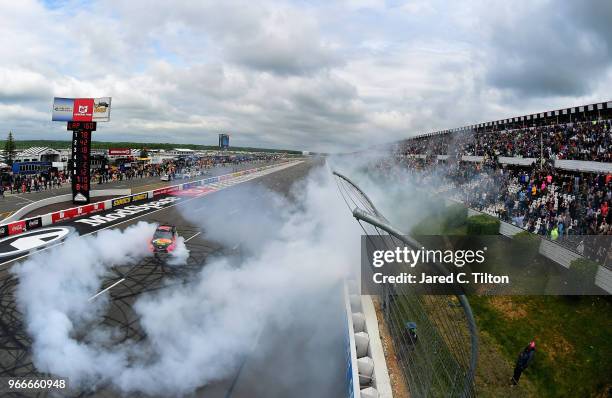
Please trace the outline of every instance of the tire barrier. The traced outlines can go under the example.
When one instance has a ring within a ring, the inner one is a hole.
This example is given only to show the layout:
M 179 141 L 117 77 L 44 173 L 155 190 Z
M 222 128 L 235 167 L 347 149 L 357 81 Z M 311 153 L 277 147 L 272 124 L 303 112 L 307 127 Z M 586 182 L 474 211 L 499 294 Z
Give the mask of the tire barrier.
M 350 398 L 391 398 L 391 389 L 388 372 L 382 350 L 382 344 L 378 334 L 376 316 L 373 310 L 371 315 L 374 319 L 369 327 L 366 315 L 362 312 L 363 308 L 362 298 L 359 294 L 354 281 L 350 281 L 344 284 L 347 336 L 345 340 L 347 361 L 346 377 L 346 396 Z

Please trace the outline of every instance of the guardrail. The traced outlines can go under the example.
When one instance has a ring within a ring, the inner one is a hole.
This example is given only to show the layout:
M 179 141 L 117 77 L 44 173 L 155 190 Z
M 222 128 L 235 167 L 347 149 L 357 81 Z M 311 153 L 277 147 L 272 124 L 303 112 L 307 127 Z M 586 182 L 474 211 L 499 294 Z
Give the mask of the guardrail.
M 184 183 L 135 194 L 75 207 L 21 220 L 17 220 L 12 222 L 0 225 L 0 238 L 14 235 L 42 227 L 47 226 L 85 215 L 99 212 L 132 203 L 149 199 L 198 186 L 205 185 L 238 177 L 244 175 L 265 170 L 289 163 L 289 160 L 271 165 L 264 166 L 240 171 L 227 174 Z

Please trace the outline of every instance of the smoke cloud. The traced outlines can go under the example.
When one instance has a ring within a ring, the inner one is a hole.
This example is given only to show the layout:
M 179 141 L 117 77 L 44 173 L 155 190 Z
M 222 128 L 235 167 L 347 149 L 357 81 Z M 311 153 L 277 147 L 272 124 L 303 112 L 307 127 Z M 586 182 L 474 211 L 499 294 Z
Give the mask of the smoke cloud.
M 177 266 L 181 265 L 185 265 L 189 256 L 189 251 L 186 246 L 184 237 L 179 236 L 176 241 L 176 247 L 171 253 L 167 261 L 168 266 L 169 265 Z
M 327 346 L 317 341 L 335 333 L 332 329 L 321 330 L 323 316 L 332 316 L 333 297 L 340 294 L 338 284 L 351 269 L 359 266 L 360 229 L 349 215 L 332 177 L 325 168 L 317 168 L 303 181 L 295 185 L 288 198 L 253 184 L 237 187 L 222 194 L 208 195 L 204 208 L 184 207 L 184 217 L 200 225 L 206 238 L 222 243 L 227 249 L 239 247 L 240 253 L 209 258 L 191 282 L 177 287 L 171 286 L 140 296 L 133 306 L 147 339 L 143 342 L 127 341 L 119 344 L 113 343 L 114 329 L 97 325 L 109 303 L 104 295 L 93 301 L 87 299 L 97 292 L 105 274 L 112 265 L 132 263 L 147 255 L 145 237 L 153 233 L 154 225 L 141 223 L 122 232 L 117 230 L 104 231 L 93 237 L 73 239 L 41 256 L 33 256 L 13 269 L 20 281 L 17 298 L 33 341 L 34 363 L 39 370 L 70 378 L 71 385 L 86 388 L 110 384 L 125 394 L 140 392 L 153 395 L 173 396 L 189 394 L 201 386 L 232 377 L 246 357 L 272 355 L 276 351 L 283 352 L 283 341 L 274 341 L 274 335 L 297 325 L 305 329 L 303 336 L 293 336 L 302 341 L 306 350 L 316 349 L 321 361 L 303 365 L 315 369 L 312 373 L 343 372 L 344 359 L 341 354 L 330 360 Z M 342 334 L 334 344 L 342 352 Z M 278 383 L 290 383 L 286 378 L 279 375 Z M 335 325 L 341 330 L 343 326 L 341 317 Z M 187 259 L 179 255 L 178 264 Z
M 100 369 L 104 369 L 105 377 L 114 377 L 127 363 L 127 352 L 118 347 L 104 347 L 103 342 L 113 340 L 109 330 L 96 329 L 96 335 L 90 335 L 96 342 L 89 345 L 77 340 L 75 336 L 86 335 L 87 328 L 102 316 L 108 303 L 108 296 L 102 295 L 95 300 L 89 300 L 100 288 L 102 279 L 113 265 L 133 264 L 148 254 L 147 237 L 154 233 L 155 225 L 141 222 L 122 231 L 118 230 L 103 230 L 95 236 L 69 238 L 64 244 L 31 256 L 24 262 L 16 265 L 11 270 L 19 279 L 16 292 L 17 303 L 24 316 L 27 329 L 32 337 L 33 360 L 39 370 L 69 377 L 72 383 L 93 385 L 100 381 Z

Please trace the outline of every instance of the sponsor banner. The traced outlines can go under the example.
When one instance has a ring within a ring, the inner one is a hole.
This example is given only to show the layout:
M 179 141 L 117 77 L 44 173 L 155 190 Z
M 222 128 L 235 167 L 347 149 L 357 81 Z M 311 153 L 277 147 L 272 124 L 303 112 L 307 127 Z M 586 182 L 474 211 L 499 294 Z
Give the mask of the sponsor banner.
M 51 214 L 52 223 L 56 223 L 61 221 L 70 219 L 78 216 L 79 215 L 78 210 L 78 208 L 70 208 L 72 209 L 68 209 L 56 212 Z
M 83 122 L 93 121 L 93 105 L 94 103 L 92 98 L 78 98 L 74 99 L 74 103 L 72 121 L 85 121 Z
M 111 156 L 130 156 L 131 154 L 131 150 L 128 148 L 112 148 L 108 149 L 108 155 Z
M 0 228 L 0 237 L 5 237 L 9 235 L 8 232 L 8 225 L 1 225 Z
M 8 224 L 8 234 L 11 235 L 19 234 L 25 231 L 26 225 L 25 220 L 21 220 Z
M 111 97 L 93 98 L 65 98 L 55 97 L 53 105 L 52 121 L 63 121 L 108 122 L 110 118 Z
M 112 208 L 117 207 L 125 205 L 131 203 L 131 197 L 129 196 L 125 197 L 123 197 L 116 199 L 112 200 Z
M 146 200 L 148 197 L 148 192 L 143 192 L 145 193 L 141 193 L 123 197 L 112 200 L 112 207 L 117 207 L 129 204 L 134 202 Z
M 99 215 L 95 215 L 91 217 L 78 219 L 75 222 L 95 227 L 118 220 L 125 218 L 129 218 L 137 214 L 161 209 L 172 204 L 176 201 L 180 200 L 182 198 L 171 196 L 155 201 L 139 205 L 128 205 L 107 214 Z
M 170 186 L 172 187 L 168 187 L 154 190 L 153 193 L 153 197 L 161 195 L 168 194 L 175 192 L 179 190 L 179 187 L 177 186 Z
M 148 194 L 147 192 L 143 192 L 145 193 L 135 194 L 131 196 L 131 201 L 133 202 L 142 201 L 148 199 Z
M 197 187 L 201 186 L 203 182 L 202 180 L 197 180 L 199 181 L 195 181 L 187 183 L 181 184 L 183 185 L 183 189 L 188 189 L 193 187 Z
M 195 187 L 197 188 L 185 189 L 174 193 L 174 195 L 185 196 L 197 197 L 198 196 L 203 196 L 211 192 L 217 191 L 217 189 L 209 187 Z
M 74 99 L 70 98 L 63 98 L 55 97 L 54 99 L 52 117 L 52 121 L 72 121 L 74 106 Z
M 28 230 L 28 231 L 33 229 L 40 228 L 42 225 L 42 218 L 40 217 L 34 217 L 36 218 L 32 218 L 24 220 L 26 225 L 26 230 Z
M 87 205 L 79 207 L 77 212 L 81 215 L 92 213 L 104 210 L 105 208 L 104 202 L 98 202 L 96 203 Z
M 107 122 L 110 120 L 111 97 L 104 97 L 100 98 L 93 98 L 93 112 L 92 121 Z

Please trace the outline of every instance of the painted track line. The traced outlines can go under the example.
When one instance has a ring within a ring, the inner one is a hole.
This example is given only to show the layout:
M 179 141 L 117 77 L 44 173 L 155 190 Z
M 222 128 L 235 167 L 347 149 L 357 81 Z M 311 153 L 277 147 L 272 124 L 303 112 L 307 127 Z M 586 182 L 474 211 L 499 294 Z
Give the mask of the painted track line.
M 197 232 L 197 233 L 186 239 L 185 240 L 184 242 L 186 243 L 197 236 L 201 234 L 201 232 Z
M 108 287 L 104 289 L 88 299 L 88 301 L 92 301 L 93 300 L 100 295 L 109 290 L 115 286 L 125 281 L 125 278 L 122 278 Z

